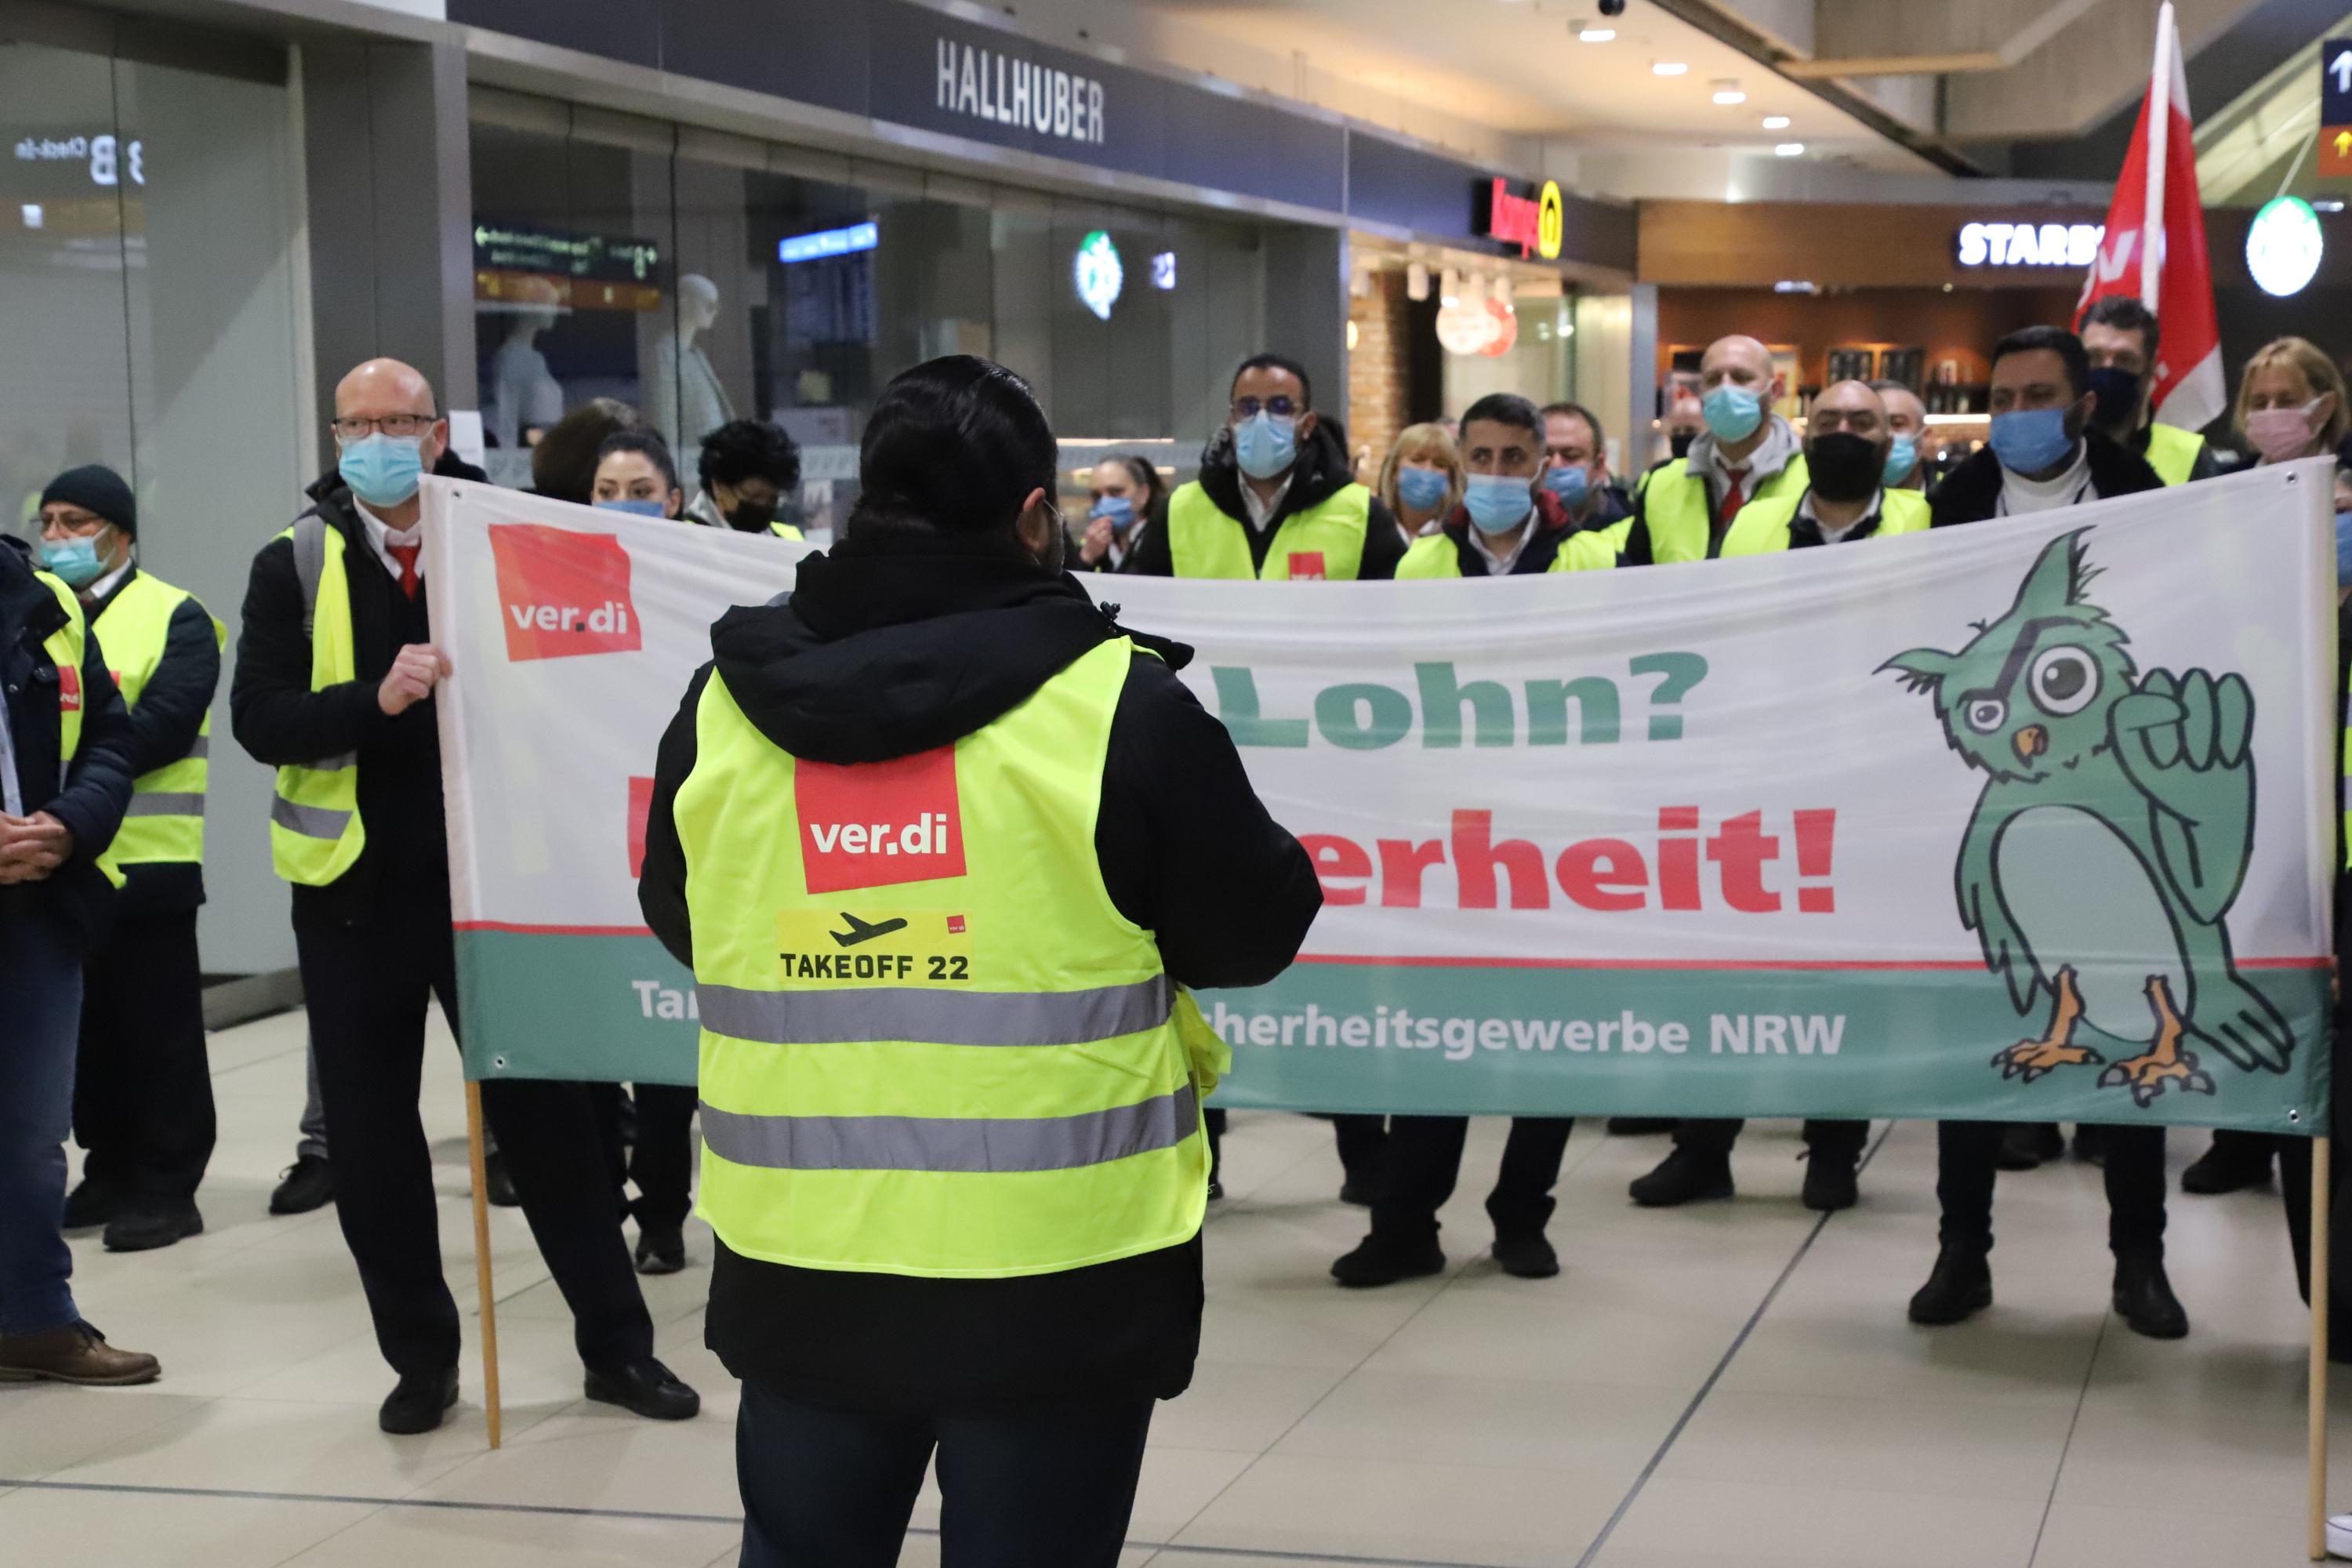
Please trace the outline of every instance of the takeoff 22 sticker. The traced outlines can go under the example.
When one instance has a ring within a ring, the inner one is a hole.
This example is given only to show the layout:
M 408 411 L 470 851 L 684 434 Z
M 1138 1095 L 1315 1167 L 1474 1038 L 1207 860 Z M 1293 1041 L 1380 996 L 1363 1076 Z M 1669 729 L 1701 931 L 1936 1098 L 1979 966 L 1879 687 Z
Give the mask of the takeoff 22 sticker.
M 776 921 L 780 982 L 831 981 L 901 986 L 925 984 L 961 985 L 974 979 L 968 918 L 960 912 L 851 907 L 833 910 L 803 909 L 780 911 Z

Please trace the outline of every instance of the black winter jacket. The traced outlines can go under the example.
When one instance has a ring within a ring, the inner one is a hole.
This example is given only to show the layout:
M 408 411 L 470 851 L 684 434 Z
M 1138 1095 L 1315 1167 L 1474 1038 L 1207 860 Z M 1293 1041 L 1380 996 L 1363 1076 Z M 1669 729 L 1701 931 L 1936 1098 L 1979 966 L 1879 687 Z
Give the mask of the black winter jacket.
M 221 652 L 207 609 L 192 596 L 176 605 L 168 622 L 163 655 L 131 710 L 130 768 L 134 778 L 184 758 L 195 741 L 220 682 Z M 124 917 L 185 913 L 202 904 L 205 899 L 201 863 L 146 863 L 123 867 L 125 884 L 118 896 L 118 914 Z M 134 566 L 98 602 L 86 607 L 94 625 L 140 574 Z
M 316 510 L 342 537 L 354 631 L 355 679 L 314 693 L 310 689 L 311 645 L 302 627 L 303 606 L 290 539 L 276 537 L 255 556 L 243 610 L 231 694 L 232 726 L 236 741 L 256 760 L 270 766 L 308 763 L 348 752 L 357 752 L 359 803 L 367 842 L 359 858 L 344 875 L 324 888 L 294 888 L 295 919 L 348 924 L 374 915 L 388 876 L 406 893 L 446 899 L 447 857 L 435 702 L 430 697 L 389 718 L 377 703 L 378 688 L 401 647 L 431 639 L 424 591 L 407 598 L 373 552 L 347 487 L 331 475 L 310 488 Z
M 1254 564 L 1261 568 L 1283 521 L 1324 500 L 1355 479 L 1342 425 L 1324 414 L 1298 449 L 1287 489 L 1265 531 L 1251 528 L 1230 426 L 1220 428 L 1203 448 L 1197 479 L 1207 496 L 1224 514 L 1241 523 L 1251 548 Z M 1385 503 L 1376 494 L 1370 499 L 1366 542 L 1358 578 L 1363 581 L 1391 579 L 1406 546 Z M 1154 526 L 1121 570 L 1146 575 L 1175 575 L 1168 528 Z
M 16 537 L 0 535 L 0 682 L 23 816 L 48 812 L 73 835 L 72 855 L 40 880 L 0 886 L 0 924 L 30 920 L 53 920 L 76 947 L 86 950 L 101 937 L 113 910 L 114 893 L 95 862 L 114 838 L 131 794 L 132 725 L 93 631 L 87 638 L 78 679 L 82 718 L 79 742 L 70 767 L 61 770 L 60 675 L 43 641 L 67 623 L 67 613 L 48 586 L 35 576 L 29 548 Z
M 714 666 L 749 719 L 793 755 L 844 764 L 893 758 L 950 743 L 1003 716 L 1082 654 L 1122 632 L 1074 577 L 1046 575 L 1003 544 L 941 538 L 874 540 L 856 534 L 831 552 L 804 559 L 788 603 L 730 610 L 713 628 L 714 664 L 698 673 L 659 747 L 639 895 L 648 925 L 681 963 L 693 962 L 675 797 L 695 763 L 697 704 Z M 1066 1272 L 1000 1279 L 949 1279 L 810 1269 L 754 1261 L 719 1247 L 707 1323 L 709 1342 L 732 1373 L 817 1405 L 904 1415 L 1173 1396 L 1189 1385 L 1203 1301 L 1199 1237 L 1176 1247 Z M 1129 632 L 1164 657 L 1136 656 L 1112 721 L 1095 839 L 1104 882 L 1118 911 L 1155 934 L 1169 974 L 1192 988 L 1263 984 L 1290 964 L 1322 900 L 1307 854 L 1257 801 L 1229 734 L 1175 677 L 1192 650 Z
M 2000 463 L 1989 444 L 1967 458 L 1928 494 L 1932 526 L 1940 527 L 1996 518 L 2002 482 Z M 2163 482 L 2143 458 L 2094 428 L 2086 431 L 2091 484 L 2100 499 L 2164 489 Z

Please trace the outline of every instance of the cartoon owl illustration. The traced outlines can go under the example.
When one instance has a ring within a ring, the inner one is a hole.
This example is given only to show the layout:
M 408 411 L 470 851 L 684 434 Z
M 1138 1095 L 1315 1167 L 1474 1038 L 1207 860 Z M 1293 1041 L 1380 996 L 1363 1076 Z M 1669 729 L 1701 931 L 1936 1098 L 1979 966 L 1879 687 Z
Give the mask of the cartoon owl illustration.
M 2124 632 L 2084 594 L 2097 571 L 2084 563 L 2084 528 L 2053 540 L 2039 556 L 2009 610 L 1957 653 L 1915 648 L 1887 661 L 1912 690 L 1931 694 L 1950 747 L 1989 777 L 1963 836 L 1954 879 L 1960 917 L 2022 1016 L 2049 994 L 2047 1031 L 1995 1053 L 1992 1064 L 2029 1083 L 2061 1068 L 2103 1064 L 2099 1088 L 2124 1088 L 2145 1108 L 2168 1088 L 2212 1094 L 2215 1086 L 2196 1047 L 2210 1047 L 2240 1069 L 2284 1072 L 2294 1045 L 2291 1030 L 2272 1003 L 2238 975 L 2225 920 L 2251 858 L 2255 807 L 2252 692 L 2237 673 L 2136 671 Z M 2077 1036 L 2085 1030 L 2145 1050 L 2112 1063 Z

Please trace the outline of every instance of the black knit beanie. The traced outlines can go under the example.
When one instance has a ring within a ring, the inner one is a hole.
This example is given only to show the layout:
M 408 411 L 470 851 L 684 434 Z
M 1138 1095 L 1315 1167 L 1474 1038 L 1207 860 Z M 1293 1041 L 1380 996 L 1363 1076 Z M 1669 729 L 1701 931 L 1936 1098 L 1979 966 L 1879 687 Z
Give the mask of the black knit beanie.
M 111 523 L 129 535 L 136 535 L 137 510 L 135 499 L 129 486 L 117 473 L 104 466 L 92 464 L 68 470 L 50 482 L 40 497 L 40 506 L 59 502 L 76 506 Z

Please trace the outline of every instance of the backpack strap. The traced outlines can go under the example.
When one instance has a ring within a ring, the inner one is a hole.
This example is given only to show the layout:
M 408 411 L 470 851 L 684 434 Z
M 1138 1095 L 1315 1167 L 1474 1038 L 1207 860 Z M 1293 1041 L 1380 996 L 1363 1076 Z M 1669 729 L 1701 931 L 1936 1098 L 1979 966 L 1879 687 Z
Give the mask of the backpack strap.
M 292 533 L 294 563 L 301 590 L 303 605 L 302 628 L 306 641 L 312 635 L 316 606 L 324 563 L 327 521 L 316 510 L 304 513 L 294 524 Z

